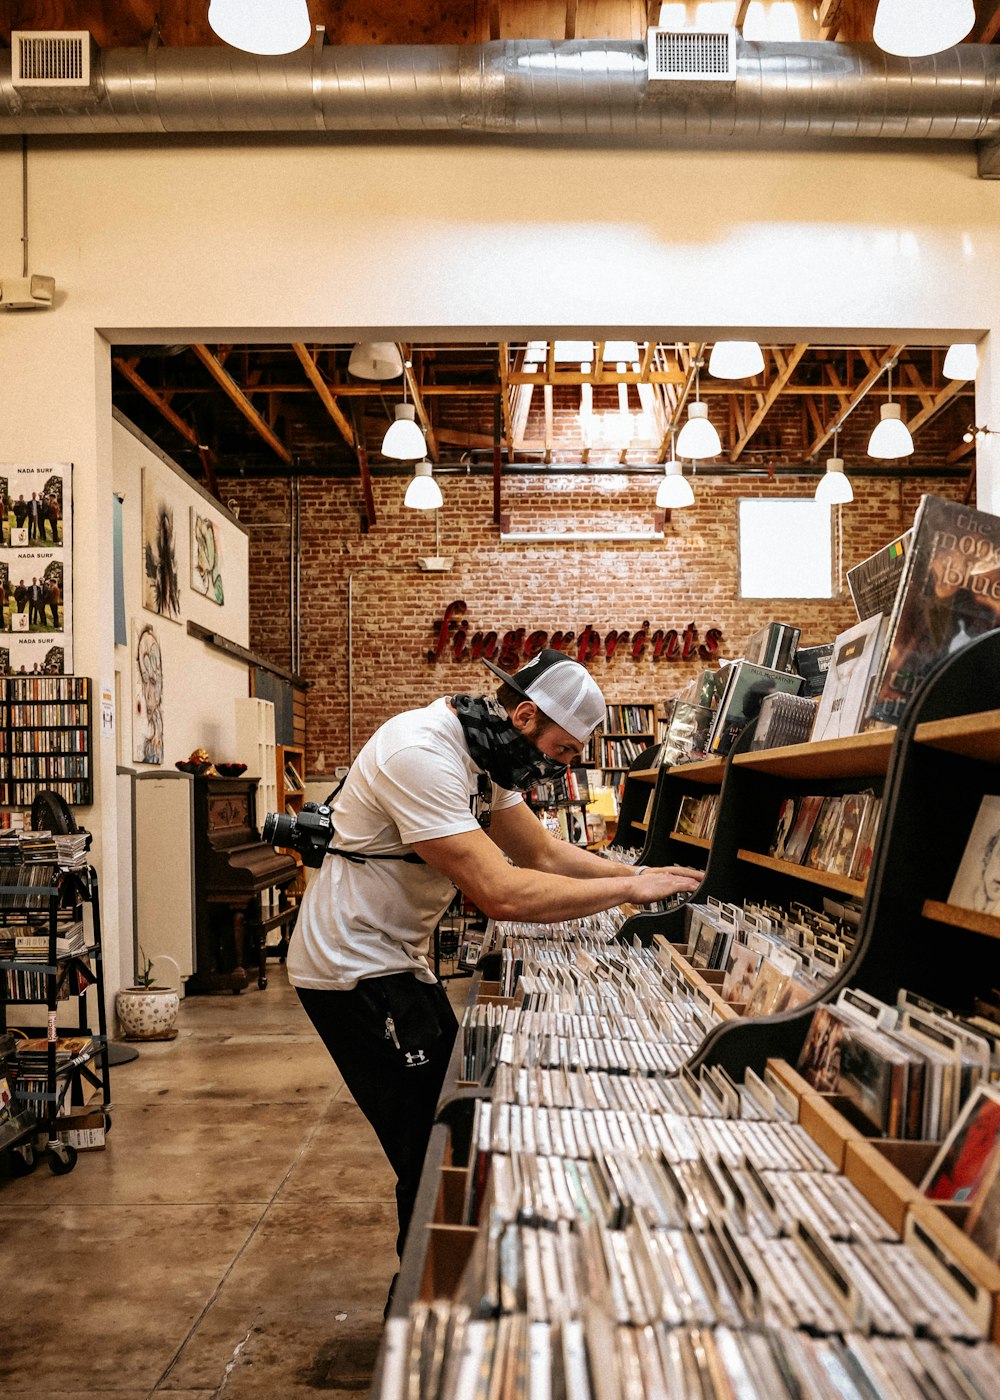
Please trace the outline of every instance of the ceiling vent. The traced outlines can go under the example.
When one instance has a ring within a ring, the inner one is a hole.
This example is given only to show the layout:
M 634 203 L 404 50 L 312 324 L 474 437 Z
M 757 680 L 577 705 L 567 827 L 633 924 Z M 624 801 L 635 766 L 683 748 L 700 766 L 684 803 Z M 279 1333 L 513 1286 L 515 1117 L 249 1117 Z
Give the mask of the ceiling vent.
M 736 30 L 702 31 L 649 28 L 647 37 L 648 80 L 653 81 L 736 81 Z
M 89 31 L 13 31 L 11 35 L 12 51 L 12 65 L 11 82 L 13 87 L 38 89 L 69 88 L 89 88 L 91 83 L 91 65 L 93 42 Z

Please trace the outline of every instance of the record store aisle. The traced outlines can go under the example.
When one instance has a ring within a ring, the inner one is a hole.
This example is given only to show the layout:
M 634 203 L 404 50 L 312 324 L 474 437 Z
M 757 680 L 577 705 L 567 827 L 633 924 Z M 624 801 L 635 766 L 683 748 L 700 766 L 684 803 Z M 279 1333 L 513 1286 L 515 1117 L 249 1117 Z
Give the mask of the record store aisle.
M 381 1334 L 383 1302 L 395 1266 L 393 1177 L 374 1138 L 286 982 L 284 969 L 271 964 L 268 989 L 235 996 L 195 997 L 182 1003 L 177 1041 L 139 1046 L 139 1059 L 112 1069 L 112 1129 L 105 1152 L 81 1153 L 74 1172 L 57 1179 L 43 1162 L 32 1176 L 15 1180 L 0 1166 L 0 1290 L 4 1313 L 0 1344 L 0 1393 L 8 1400 L 144 1400 L 153 1395 L 179 1400 L 229 1400 L 366 1393 Z M 460 1005 L 468 984 L 450 983 Z

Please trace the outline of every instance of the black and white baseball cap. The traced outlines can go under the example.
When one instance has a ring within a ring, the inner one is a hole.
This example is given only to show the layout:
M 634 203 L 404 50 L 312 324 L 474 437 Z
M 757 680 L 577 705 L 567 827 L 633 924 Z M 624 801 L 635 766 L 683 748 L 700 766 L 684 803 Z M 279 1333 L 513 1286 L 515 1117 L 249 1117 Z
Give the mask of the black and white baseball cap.
M 583 743 L 605 718 L 605 700 L 597 684 L 583 665 L 559 650 L 546 648 L 511 675 L 484 657 L 484 664 L 503 682 L 524 698 L 537 705 L 544 715 Z

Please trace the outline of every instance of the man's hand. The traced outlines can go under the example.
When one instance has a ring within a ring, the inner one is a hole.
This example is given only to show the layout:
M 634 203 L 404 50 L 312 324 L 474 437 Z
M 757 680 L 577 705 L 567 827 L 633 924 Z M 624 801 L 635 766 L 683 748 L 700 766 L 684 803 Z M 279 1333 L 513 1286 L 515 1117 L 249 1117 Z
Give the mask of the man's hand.
M 704 871 L 689 867 L 678 866 L 646 867 L 634 875 L 633 890 L 628 897 L 633 903 L 642 904 L 654 903 L 680 893 L 690 893 L 697 889 L 704 878 Z

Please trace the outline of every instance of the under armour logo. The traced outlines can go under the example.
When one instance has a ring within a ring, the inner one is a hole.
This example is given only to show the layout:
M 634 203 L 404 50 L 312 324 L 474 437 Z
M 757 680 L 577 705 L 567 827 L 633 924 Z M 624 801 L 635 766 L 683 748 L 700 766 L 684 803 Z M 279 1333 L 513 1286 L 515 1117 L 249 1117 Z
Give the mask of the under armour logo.
M 406 1063 L 408 1067 L 418 1067 L 429 1063 L 428 1058 L 423 1050 L 417 1050 L 410 1052 L 406 1052 L 405 1057 Z

